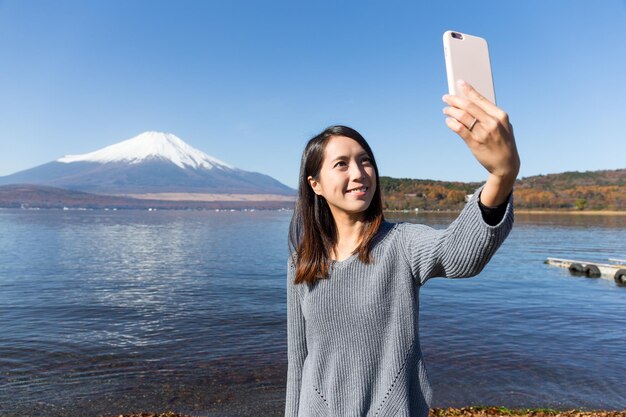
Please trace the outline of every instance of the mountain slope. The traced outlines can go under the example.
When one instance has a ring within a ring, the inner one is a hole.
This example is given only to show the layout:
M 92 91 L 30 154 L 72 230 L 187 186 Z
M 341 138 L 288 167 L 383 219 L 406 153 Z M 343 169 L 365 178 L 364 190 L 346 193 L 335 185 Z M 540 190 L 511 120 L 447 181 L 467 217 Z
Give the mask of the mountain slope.
M 145 132 L 135 137 L 90 153 L 79 155 L 68 155 L 49 163 L 0 178 L 0 184 L 29 184 L 53 186 L 73 190 L 104 194 L 128 194 L 177 192 L 198 193 L 276 194 L 295 195 L 295 190 L 266 175 L 239 169 L 199 151 L 172 134 L 156 132 Z

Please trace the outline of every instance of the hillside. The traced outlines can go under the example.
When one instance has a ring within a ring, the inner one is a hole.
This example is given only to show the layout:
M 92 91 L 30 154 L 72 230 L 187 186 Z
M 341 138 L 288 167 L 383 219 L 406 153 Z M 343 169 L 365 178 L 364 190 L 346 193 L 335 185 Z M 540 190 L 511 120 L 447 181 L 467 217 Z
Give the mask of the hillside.
M 515 183 L 515 205 L 517 209 L 546 210 L 607 210 L 626 211 L 626 169 L 563 173 L 533 176 L 520 179 Z M 421 210 L 461 210 L 466 200 L 466 195 L 471 194 L 481 183 L 446 182 L 429 180 L 397 179 L 381 176 L 381 183 L 384 199 L 385 210 L 413 210 L 417 207 Z
M 517 209 L 575 211 L 605 210 L 626 211 L 626 169 L 608 171 L 574 172 L 534 176 L 517 180 L 515 187 L 515 205 Z M 99 195 L 61 189 L 52 187 L 27 185 L 0 186 L 0 207 L 9 208 L 31 207 L 44 208 L 126 208 L 192 209 L 257 208 L 262 209 L 293 208 L 293 201 L 228 201 L 228 196 L 224 195 L 224 201 L 184 201 L 171 198 L 156 199 L 138 199 L 126 197 Z M 467 183 L 381 177 L 381 188 L 383 193 L 385 210 L 446 210 L 457 211 L 462 209 L 468 195 L 483 183 L 473 182 Z
M 158 200 L 154 199 L 141 199 L 119 196 L 100 195 L 45 186 L 23 184 L 0 186 L 0 208 L 20 208 L 29 209 L 33 208 L 54 209 L 169 209 L 188 210 L 241 209 L 274 209 L 289 208 L 293 207 L 293 202 L 276 200 L 253 201 L 247 200 L 229 200 L 226 194 L 223 201 Z

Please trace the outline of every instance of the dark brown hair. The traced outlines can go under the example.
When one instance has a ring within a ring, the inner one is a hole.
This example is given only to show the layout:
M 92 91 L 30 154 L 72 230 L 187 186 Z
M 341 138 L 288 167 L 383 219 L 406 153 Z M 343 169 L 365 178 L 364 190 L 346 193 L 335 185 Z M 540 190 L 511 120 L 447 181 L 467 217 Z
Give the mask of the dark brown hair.
M 371 149 L 361 134 L 349 127 L 337 125 L 329 127 L 316 136 L 309 140 L 304 150 L 301 161 L 298 195 L 294 212 L 290 223 L 289 240 L 289 251 L 295 263 L 295 284 L 305 283 L 314 284 L 317 280 L 327 278 L 331 261 L 330 255 L 337 242 L 337 231 L 335 222 L 327 202 L 323 197 L 315 193 L 309 183 L 308 179 L 309 175 L 318 180 L 323 161 L 326 146 L 330 138 L 334 136 L 344 136 L 352 139 L 359 143 L 368 154 L 375 169 L 376 189 L 371 202 L 365 212 L 365 225 L 362 231 L 361 245 L 355 250 L 363 263 L 371 263 L 371 251 L 374 238 L 384 220 L 382 200 L 378 169 Z

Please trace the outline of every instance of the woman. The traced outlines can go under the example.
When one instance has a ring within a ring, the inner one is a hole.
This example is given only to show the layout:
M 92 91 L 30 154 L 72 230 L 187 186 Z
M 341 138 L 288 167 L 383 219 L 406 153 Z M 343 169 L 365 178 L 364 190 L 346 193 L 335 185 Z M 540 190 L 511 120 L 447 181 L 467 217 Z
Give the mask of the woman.
M 431 392 L 419 345 L 418 322 L 420 287 L 431 277 L 469 277 L 479 273 L 508 235 L 513 223 L 512 189 L 520 164 L 508 115 L 481 96 L 468 84 L 460 83 L 467 98 L 444 95 L 446 124 L 463 139 L 473 154 L 489 173 L 486 183 L 476 191 L 459 216 L 446 230 L 435 230 L 426 226 L 407 223 L 394 224 L 384 221 L 378 171 L 371 148 L 357 131 L 343 126 L 332 126 L 308 142 L 302 158 L 298 198 L 290 229 L 290 256 L 288 265 L 288 373 L 285 416 L 314 417 L 355 417 L 359 416 L 427 417 L 431 398 Z

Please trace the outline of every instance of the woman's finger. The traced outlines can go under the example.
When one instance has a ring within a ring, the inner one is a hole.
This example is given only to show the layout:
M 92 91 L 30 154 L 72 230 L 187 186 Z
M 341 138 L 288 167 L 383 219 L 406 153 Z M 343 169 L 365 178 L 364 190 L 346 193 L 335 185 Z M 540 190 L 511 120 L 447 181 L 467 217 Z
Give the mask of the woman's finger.
M 449 95 L 443 95 L 443 101 L 447 104 L 453 108 L 456 108 L 466 112 L 472 117 L 477 119 L 480 122 L 486 123 L 489 120 L 493 118 L 478 106 L 471 101 L 467 98 L 459 96 Z
M 506 121 L 508 117 L 505 112 L 483 96 L 468 83 L 462 80 L 458 80 L 458 84 L 467 98 L 473 103 L 480 108 L 486 113 L 500 121 Z
M 456 133 L 467 143 L 472 140 L 472 134 L 469 130 L 467 126 L 460 122 L 456 119 L 448 116 L 445 120 L 446 125 L 453 131 Z
M 450 117 L 455 119 L 464 125 L 468 130 L 468 131 L 476 133 L 480 128 L 480 124 L 477 118 L 473 116 L 469 113 L 465 111 L 455 107 L 447 107 L 443 109 L 443 113 Z

